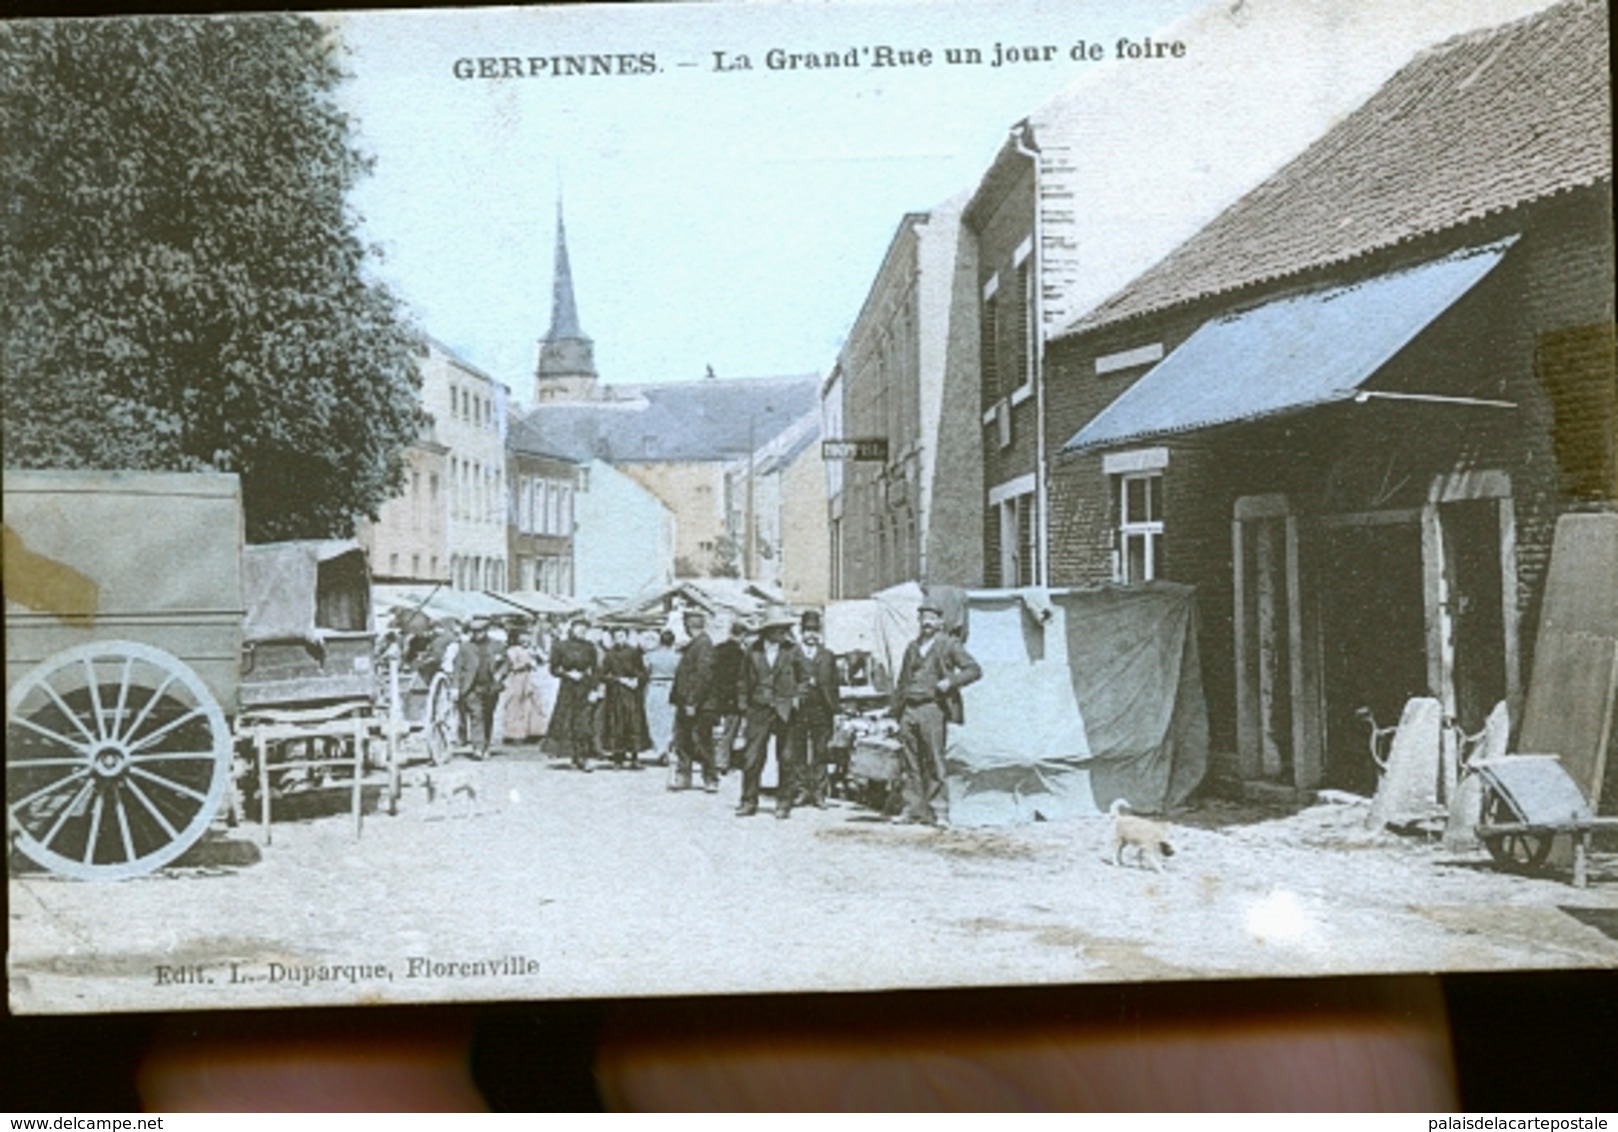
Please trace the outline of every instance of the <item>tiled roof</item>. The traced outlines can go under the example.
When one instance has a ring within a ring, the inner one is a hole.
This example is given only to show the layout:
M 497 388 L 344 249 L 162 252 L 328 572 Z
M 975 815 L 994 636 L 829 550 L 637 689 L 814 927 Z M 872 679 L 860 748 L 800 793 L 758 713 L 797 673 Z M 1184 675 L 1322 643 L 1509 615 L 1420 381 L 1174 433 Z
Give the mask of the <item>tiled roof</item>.
M 819 375 L 796 377 L 698 380 L 693 382 L 605 386 L 611 400 L 543 403 L 511 426 L 509 443 L 516 449 L 581 461 L 599 458 L 609 463 L 698 462 L 733 459 L 754 450 L 818 407 Z
M 1569 0 L 1527 18 L 1493 29 L 1463 35 L 1418 56 L 1357 110 L 1168 256 L 1062 333 L 1079 332 L 1215 294 L 1336 263 L 1612 177 L 1608 18 L 1602 0 Z

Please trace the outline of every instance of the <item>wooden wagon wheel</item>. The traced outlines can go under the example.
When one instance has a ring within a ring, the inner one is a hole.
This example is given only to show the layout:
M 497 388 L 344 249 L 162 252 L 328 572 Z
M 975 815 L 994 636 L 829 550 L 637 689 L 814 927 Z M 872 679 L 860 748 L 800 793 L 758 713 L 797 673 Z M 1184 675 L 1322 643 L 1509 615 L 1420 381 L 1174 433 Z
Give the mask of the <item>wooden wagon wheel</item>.
M 146 873 L 175 859 L 204 833 L 225 794 L 230 776 L 232 740 L 223 712 L 202 680 L 186 663 L 158 648 L 135 642 L 106 640 L 69 648 L 39 664 L 14 685 L 8 696 L 5 751 L 8 828 L 16 849 L 52 871 L 82 879 L 116 879 Z
M 1485 847 L 1499 866 L 1516 871 L 1531 871 L 1540 868 L 1548 858 L 1553 844 L 1553 834 L 1522 831 L 1491 834 L 1483 838 Z M 1508 807 L 1498 790 L 1488 788 L 1483 806 L 1482 821 L 1483 826 L 1519 821 L 1519 817 Z
M 440 672 L 434 675 L 429 687 L 426 706 L 425 739 L 428 752 L 433 765 L 443 765 L 450 760 L 459 741 L 459 720 L 454 690 L 446 673 Z

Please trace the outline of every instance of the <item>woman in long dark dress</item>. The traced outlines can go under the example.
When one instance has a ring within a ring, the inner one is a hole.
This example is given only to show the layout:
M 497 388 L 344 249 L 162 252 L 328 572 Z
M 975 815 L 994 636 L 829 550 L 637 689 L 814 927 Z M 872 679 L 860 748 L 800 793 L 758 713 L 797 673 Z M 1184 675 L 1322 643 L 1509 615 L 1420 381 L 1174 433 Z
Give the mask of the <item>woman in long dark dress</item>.
M 640 753 L 650 747 L 644 704 L 644 692 L 649 676 L 641 651 L 630 642 L 630 630 L 623 625 L 612 629 L 611 644 L 605 652 L 600 673 L 605 693 L 602 727 L 602 747 L 616 766 L 622 766 L 627 758 L 630 769 L 640 769 Z
M 570 623 L 568 637 L 556 643 L 551 650 L 549 667 L 560 683 L 554 712 L 549 722 L 546 747 L 553 752 L 569 758 L 577 769 L 587 771 L 594 744 L 592 710 L 598 679 L 595 647 L 584 637 L 589 624 L 581 618 Z

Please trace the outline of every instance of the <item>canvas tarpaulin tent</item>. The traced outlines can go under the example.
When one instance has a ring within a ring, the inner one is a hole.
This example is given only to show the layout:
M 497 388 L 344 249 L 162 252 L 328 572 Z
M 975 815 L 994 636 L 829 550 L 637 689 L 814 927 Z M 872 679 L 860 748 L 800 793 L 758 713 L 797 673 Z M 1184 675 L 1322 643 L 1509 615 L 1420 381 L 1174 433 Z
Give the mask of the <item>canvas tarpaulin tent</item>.
M 733 619 L 751 623 L 759 621 L 769 612 L 785 605 L 785 598 L 776 590 L 758 582 L 727 578 L 689 578 L 670 585 L 657 587 L 624 601 L 614 603 L 597 613 L 604 620 L 665 626 L 683 640 L 684 634 L 679 612 L 687 608 L 700 610 L 727 626 Z
M 914 583 L 905 583 L 867 598 L 831 602 L 825 609 L 823 629 L 826 646 L 834 653 L 843 654 L 858 652 L 869 654 L 873 665 L 873 684 L 885 692 L 897 674 L 907 644 L 916 635 L 917 619 L 916 612 L 923 598 L 921 587 Z
M 1111 585 L 1069 590 L 974 591 L 970 596 L 970 651 L 983 667 L 984 678 L 964 690 L 965 722 L 950 729 L 947 752 L 951 821 L 961 825 L 1004 825 L 1041 818 L 1052 820 L 1095 814 L 1120 797 L 1141 812 L 1164 812 L 1184 802 L 1206 773 L 1208 737 L 1197 644 L 1194 589 L 1162 582 L 1128 587 Z
M 518 612 L 511 603 L 481 591 L 455 590 L 447 586 L 380 584 L 374 587 L 378 616 L 390 616 L 397 610 L 420 613 L 433 620 L 449 620 L 466 621 L 476 617 L 502 618 L 512 616 Z

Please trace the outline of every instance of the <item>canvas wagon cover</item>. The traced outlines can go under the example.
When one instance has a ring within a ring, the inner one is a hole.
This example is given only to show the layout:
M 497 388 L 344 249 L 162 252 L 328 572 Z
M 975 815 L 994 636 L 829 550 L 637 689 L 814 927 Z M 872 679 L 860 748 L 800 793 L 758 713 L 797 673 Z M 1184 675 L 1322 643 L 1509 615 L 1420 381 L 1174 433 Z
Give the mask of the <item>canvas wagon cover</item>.
M 90 641 L 131 640 L 165 650 L 195 668 L 227 710 L 235 704 L 241 649 L 243 525 L 239 481 L 232 474 L 113 471 L 29 471 L 9 469 L 4 472 L 4 540 L 5 648 L 8 686 L 32 666 L 68 648 Z
M 243 586 L 246 605 L 245 638 L 248 643 L 278 640 L 319 641 L 326 630 L 364 630 L 367 618 L 363 605 L 369 600 L 364 550 L 349 540 L 306 540 L 248 545 L 243 552 Z M 360 589 L 345 602 L 329 590 L 322 594 L 322 567 L 350 564 L 343 560 L 358 555 L 351 567 Z M 322 602 L 342 606 L 336 617 L 320 607 Z

